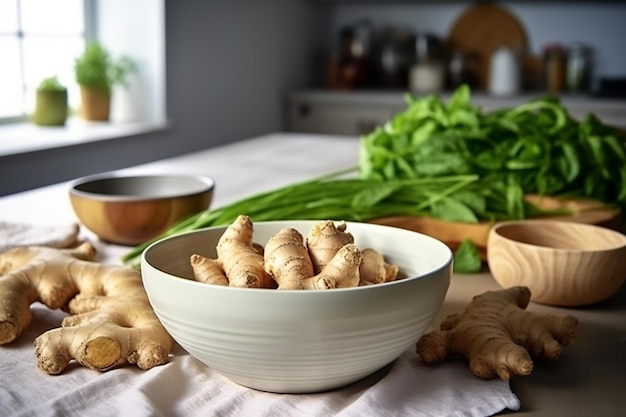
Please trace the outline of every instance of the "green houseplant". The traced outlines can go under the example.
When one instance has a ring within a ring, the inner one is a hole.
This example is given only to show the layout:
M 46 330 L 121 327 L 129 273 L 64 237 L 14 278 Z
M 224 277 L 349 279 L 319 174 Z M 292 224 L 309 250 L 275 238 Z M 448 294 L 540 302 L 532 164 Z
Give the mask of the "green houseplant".
M 136 69 L 133 61 L 125 55 L 115 60 L 108 51 L 100 42 L 92 41 L 86 45 L 84 52 L 76 59 L 74 67 L 76 80 L 79 85 L 81 94 L 81 116 L 87 120 L 108 121 L 110 114 L 110 106 L 113 87 L 117 85 L 127 85 L 128 78 Z
M 45 78 L 39 85 L 36 92 L 36 97 L 35 110 L 32 116 L 32 120 L 35 124 L 43 126 L 64 126 L 68 115 L 68 95 L 67 88 L 61 84 L 57 77 L 53 77 Z

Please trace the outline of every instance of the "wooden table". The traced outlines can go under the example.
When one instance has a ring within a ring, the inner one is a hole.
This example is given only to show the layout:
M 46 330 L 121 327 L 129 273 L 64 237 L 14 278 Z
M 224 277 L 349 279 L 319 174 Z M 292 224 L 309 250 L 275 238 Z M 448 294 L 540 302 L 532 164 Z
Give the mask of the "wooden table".
M 566 348 L 562 357 L 556 362 L 537 362 L 531 376 L 514 378 L 511 382 L 512 391 L 521 399 L 522 408 L 515 415 L 540 416 L 620 416 L 626 408 L 626 287 L 613 298 L 602 304 L 586 308 L 569 309 L 546 306 L 530 303 L 529 310 L 554 314 L 568 314 L 576 316 L 580 323 L 580 335 L 574 344 Z M 307 135 L 274 134 L 195 153 L 122 170 L 126 173 L 156 173 L 171 172 L 208 175 L 216 180 L 216 190 L 213 205 L 215 207 L 252 193 L 269 189 L 322 174 L 356 165 L 358 142 L 357 138 Z M 75 221 L 67 196 L 68 182 L 0 198 L 0 221 L 13 221 L 49 224 Z M 499 287 L 488 272 L 478 274 L 453 276 L 452 283 L 436 324 L 448 313 L 461 311 L 474 295 Z M 119 262 L 119 257 L 129 249 L 96 241 L 89 232 L 82 230 L 82 235 L 95 241 L 103 261 Z M 0 368 L 13 365 L 0 362 Z

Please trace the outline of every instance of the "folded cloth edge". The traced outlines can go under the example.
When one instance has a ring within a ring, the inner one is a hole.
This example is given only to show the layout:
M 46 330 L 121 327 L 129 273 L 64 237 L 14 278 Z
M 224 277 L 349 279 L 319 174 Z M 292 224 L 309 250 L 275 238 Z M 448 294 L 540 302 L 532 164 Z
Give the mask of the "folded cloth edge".
M 77 223 L 55 224 L 36 224 L 2 221 L 0 221 L 0 252 L 19 246 L 45 246 L 57 248 L 65 248 L 70 247 L 76 244 L 80 228 Z

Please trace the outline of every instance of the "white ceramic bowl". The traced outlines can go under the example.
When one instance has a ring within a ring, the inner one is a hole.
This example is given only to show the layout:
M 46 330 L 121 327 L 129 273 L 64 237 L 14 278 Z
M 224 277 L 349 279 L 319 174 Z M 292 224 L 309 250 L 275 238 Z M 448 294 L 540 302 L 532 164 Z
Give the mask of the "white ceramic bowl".
M 375 248 L 382 252 L 388 261 L 397 264 L 408 277 L 394 282 L 346 289 L 281 291 L 269 289 L 245 289 L 211 285 L 193 281 L 189 259 L 193 252 L 215 258 L 215 245 L 225 228 L 211 228 L 163 239 L 150 245 L 142 254 L 141 267 L 145 287 L 154 311 L 174 339 L 193 356 L 238 384 L 260 390 L 281 393 L 301 393 L 331 390 L 354 382 L 386 366 L 415 344 L 418 338 L 430 328 L 447 292 L 452 271 L 452 252 L 445 244 L 426 235 L 398 228 L 362 223 L 348 223 L 348 231 L 354 235 L 357 246 Z M 280 221 L 255 223 L 255 241 L 264 245 L 268 238 L 284 227 L 294 227 L 305 235 L 316 221 Z

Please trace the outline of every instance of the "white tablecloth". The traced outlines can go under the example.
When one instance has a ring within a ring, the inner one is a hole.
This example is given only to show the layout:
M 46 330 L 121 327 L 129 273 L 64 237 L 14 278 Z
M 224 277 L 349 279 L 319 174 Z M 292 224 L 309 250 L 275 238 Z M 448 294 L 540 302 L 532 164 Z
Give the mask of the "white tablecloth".
M 260 392 L 237 385 L 199 362 L 178 347 L 172 352 L 170 363 L 145 371 L 129 365 L 102 373 L 71 364 L 61 375 L 50 376 L 37 369 L 32 341 L 39 334 L 59 325 L 64 313 L 37 304 L 32 307 L 34 319 L 30 327 L 14 342 L 0 347 L 0 416 L 11 416 L 294 416 L 490 416 L 505 409 L 518 410 L 521 404 L 506 381 L 478 379 L 470 373 L 466 363 L 460 360 L 433 366 L 422 365 L 414 351 L 408 351 L 394 362 L 368 378 L 339 390 L 319 394 L 285 395 Z M 214 207 L 242 196 L 357 164 L 357 139 L 277 134 L 126 170 L 133 173 L 172 172 L 209 175 L 217 181 Z M 0 198 L 0 220 L 44 224 L 62 223 L 74 220 L 67 196 L 67 183 Z M 117 263 L 127 249 L 94 241 L 100 253 L 100 261 Z M 81 237 L 93 240 L 93 236 L 83 229 Z
M 0 349 L 0 416 L 125 416 L 132 417 L 155 416 L 308 416 L 352 416 L 356 417 L 371 416 L 490 416 L 502 410 L 519 408 L 519 402 L 507 383 L 499 380 L 486 381 L 475 378 L 463 362 L 450 362 L 435 367 L 421 364 L 417 355 L 409 350 L 393 363 L 370 377 L 342 389 L 325 393 L 289 395 L 260 392 L 237 385 L 176 347 L 169 363 L 146 371 L 129 366 L 101 373 L 72 364 L 60 375 L 50 377 L 38 369 L 32 347 L 32 340 L 40 333 L 59 324 L 64 314 L 36 304 L 33 308 L 34 322 L 17 341 Z

